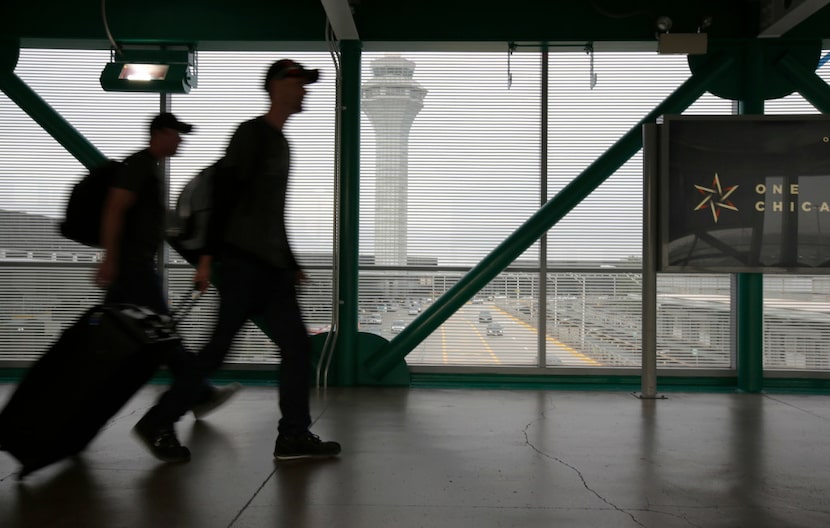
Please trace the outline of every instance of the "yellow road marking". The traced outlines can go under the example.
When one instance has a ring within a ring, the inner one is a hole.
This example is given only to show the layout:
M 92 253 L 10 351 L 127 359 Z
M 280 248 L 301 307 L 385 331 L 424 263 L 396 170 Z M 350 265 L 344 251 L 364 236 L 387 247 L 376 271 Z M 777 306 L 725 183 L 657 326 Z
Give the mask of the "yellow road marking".
M 546 335 L 546 341 L 553 343 L 557 346 L 561 348 L 575 356 L 582 361 L 596 366 L 600 366 L 601 364 L 595 360 L 591 358 L 563 343 L 548 335 Z
M 474 331 L 482 343 L 489 354 L 496 364 L 501 364 L 499 357 L 495 354 L 489 344 L 483 336 L 477 325 L 468 321 L 467 324 L 472 327 Z
M 546 335 L 546 341 L 554 344 L 558 347 L 571 354 L 581 361 L 596 366 L 600 366 L 601 364 L 595 360 L 574 349 L 549 335 Z M 509 313 L 499 309 L 502 313 L 525 327 L 537 333 L 538 329 L 523 320 L 516 317 Z

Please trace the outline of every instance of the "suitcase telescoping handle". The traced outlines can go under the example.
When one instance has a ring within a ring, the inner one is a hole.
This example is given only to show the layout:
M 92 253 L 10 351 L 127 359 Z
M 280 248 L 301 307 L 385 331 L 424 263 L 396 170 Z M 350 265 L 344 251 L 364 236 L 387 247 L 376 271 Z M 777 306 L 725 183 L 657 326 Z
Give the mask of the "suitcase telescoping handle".
M 189 293 L 184 295 L 176 308 L 171 313 L 171 318 L 174 324 L 178 324 L 189 314 L 193 307 L 202 295 L 202 291 L 195 287 Z

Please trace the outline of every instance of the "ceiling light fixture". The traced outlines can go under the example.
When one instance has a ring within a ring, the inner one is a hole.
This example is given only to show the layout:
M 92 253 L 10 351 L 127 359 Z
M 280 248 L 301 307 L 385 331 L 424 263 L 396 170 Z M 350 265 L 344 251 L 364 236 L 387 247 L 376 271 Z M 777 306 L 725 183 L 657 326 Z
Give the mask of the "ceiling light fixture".
M 196 52 L 192 47 L 166 47 L 159 49 L 124 49 L 123 47 L 111 52 L 111 62 L 106 65 L 100 77 L 101 86 L 106 91 L 152 92 L 160 93 L 187 93 L 198 84 Z

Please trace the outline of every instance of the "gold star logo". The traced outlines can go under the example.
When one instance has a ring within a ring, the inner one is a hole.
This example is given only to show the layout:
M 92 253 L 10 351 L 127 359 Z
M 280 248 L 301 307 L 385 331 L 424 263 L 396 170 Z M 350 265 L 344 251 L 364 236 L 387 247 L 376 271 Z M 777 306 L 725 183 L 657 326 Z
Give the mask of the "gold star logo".
M 694 185 L 695 189 L 704 196 L 703 200 L 694 208 L 694 211 L 708 209 L 711 211 L 714 223 L 717 224 L 722 209 L 727 209 L 738 212 L 737 207 L 728 199 L 739 186 L 735 185 L 724 188 L 721 184 L 717 173 L 715 173 L 711 188 L 699 185 Z

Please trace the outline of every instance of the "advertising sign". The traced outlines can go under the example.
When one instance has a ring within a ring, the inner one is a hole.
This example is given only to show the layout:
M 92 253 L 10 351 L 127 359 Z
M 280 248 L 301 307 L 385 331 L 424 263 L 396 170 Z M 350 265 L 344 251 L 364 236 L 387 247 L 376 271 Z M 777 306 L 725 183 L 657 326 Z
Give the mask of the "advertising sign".
M 662 271 L 699 272 L 830 273 L 830 118 L 819 115 L 789 115 L 785 116 L 666 116 L 660 126 L 659 217 L 660 246 L 658 270 Z

